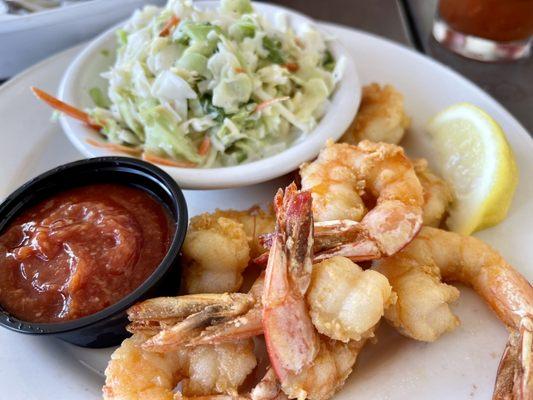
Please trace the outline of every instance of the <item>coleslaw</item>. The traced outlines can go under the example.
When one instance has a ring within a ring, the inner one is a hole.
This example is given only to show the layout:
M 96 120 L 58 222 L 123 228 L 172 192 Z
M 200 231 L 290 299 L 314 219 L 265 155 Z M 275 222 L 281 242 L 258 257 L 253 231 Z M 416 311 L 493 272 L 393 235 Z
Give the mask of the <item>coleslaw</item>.
M 282 151 L 298 140 L 309 134 L 326 111 L 330 97 L 342 75 L 343 59 L 335 60 L 327 47 L 327 39 L 309 24 L 296 34 L 282 17 L 274 25 L 255 12 L 249 0 L 221 0 L 218 9 L 203 9 L 196 7 L 188 0 L 170 0 L 163 9 L 150 6 L 136 12 L 124 26 L 116 32 L 117 40 L 116 62 L 103 76 L 108 82 L 107 96 L 93 87 L 90 92 L 97 107 L 88 111 L 92 121 L 101 128 L 100 133 L 111 143 L 139 148 L 148 153 L 198 167 L 229 166 L 264 158 Z

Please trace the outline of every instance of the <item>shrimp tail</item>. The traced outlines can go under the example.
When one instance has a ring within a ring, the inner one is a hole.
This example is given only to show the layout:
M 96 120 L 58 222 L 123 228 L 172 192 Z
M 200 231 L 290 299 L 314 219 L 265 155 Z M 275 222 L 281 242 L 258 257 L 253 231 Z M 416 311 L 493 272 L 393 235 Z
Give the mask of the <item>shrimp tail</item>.
M 368 240 L 360 240 L 340 245 L 320 252 L 315 256 L 314 261 L 319 262 L 337 256 L 345 257 L 354 262 L 366 261 L 378 259 L 383 256 L 376 243 Z
M 209 305 L 199 312 L 190 315 L 180 322 L 168 329 L 163 330 L 143 343 L 141 347 L 145 350 L 156 352 L 164 352 L 176 350 L 185 343 L 189 341 L 191 337 L 197 336 L 207 327 L 225 322 L 230 319 L 246 313 L 253 306 L 253 300 L 250 295 L 233 293 L 221 295 L 222 301 L 218 304 Z
M 318 339 L 309 316 L 304 296 L 309 285 L 312 266 L 313 226 L 311 203 L 311 196 L 309 192 L 297 192 L 296 187 L 293 183 L 284 191 L 278 191 L 275 200 L 277 219 L 275 235 L 268 259 L 263 300 L 263 328 L 269 356 L 273 369 L 282 382 L 290 372 L 299 372 L 313 361 L 318 351 Z
M 197 294 L 174 297 L 161 297 L 149 299 L 134 305 L 127 310 L 128 317 L 132 322 L 139 321 L 147 321 L 174 318 L 182 320 L 189 316 L 200 312 L 210 306 L 224 306 L 229 309 L 237 304 L 247 304 L 252 302 L 251 298 L 248 294 L 232 293 L 225 293 L 221 294 Z
M 407 205 L 395 200 L 381 202 L 379 212 L 373 212 L 366 215 L 361 223 L 343 220 L 329 221 L 323 222 L 318 237 L 318 242 L 323 244 L 318 248 L 324 248 L 314 257 L 316 262 L 336 256 L 342 256 L 350 259 L 355 262 L 377 259 L 395 254 L 407 245 L 416 237 L 422 226 L 422 212 L 420 207 Z
M 184 343 L 187 347 L 210 344 L 211 345 L 234 341 L 237 340 L 250 338 L 263 334 L 262 319 L 261 308 L 253 308 L 242 316 L 230 320 L 218 325 L 209 326 L 198 336 Z
M 343 256 L 349 258 L 355 262 L 381 258 L 382 254 L 377 244 L 373 241 L 364 236 L 360 222 L 348 220 L 333 220 L 331 221 L 322 221 L 314 223 L 314 249 L 315 255 L 313 261 L 315 263 L 337 256 Z M 259 236 L 259 242 L 265 248 L 271 248 L 275 234 L 273 233 L 269 233 Z M 259 265 L 265 265 L 268 258 L 268 254 L 263 254 L 252 261 Z
M 532 349 L 533 345 L 533 321 L 529 318 L 525 318 L 521 324 L 520 329 L 511 332 L 508 342 L 499 365 L 493 396 L 493 400 L 512 400 L 533 399 L 533 373 L 532 369 L 533 363 Z

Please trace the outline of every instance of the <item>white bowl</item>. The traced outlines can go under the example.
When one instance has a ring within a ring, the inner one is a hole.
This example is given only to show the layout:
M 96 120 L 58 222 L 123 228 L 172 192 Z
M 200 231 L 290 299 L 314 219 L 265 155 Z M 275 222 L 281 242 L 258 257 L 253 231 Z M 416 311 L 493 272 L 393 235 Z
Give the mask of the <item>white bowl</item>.
M 330 107 L 314 129 L 302 140 L 280 153 L 264 159 L 235 166 L 215 168 L 184 168 L 160 166 L 172 176 L 185 189 L 209 189 L 235 187 L 259 183 L 281 176 L 298 168 L 300 164 L 315 157 L 328 139 L 337 140 L 348 127 L 354 117 L 360 102 L 361 90 L 356 68 L 347 50 L 334 38 L 329 44 L 330 51 L 336 59 L 343 56 L 347 59 L 343 76 L 330 100 Z M 93 104 L 88 92 L 91 87 L 98 86 L 105 90 L 107 84 L 99 75 L 113 63 L 112 57 L 102 55 L 107 52 L 114 55 L 115 43 L 115 29 L 111 29 L 94 40 L 74 59 L 63 77 L 59 90 L 59 97 L 66 102 L 80 108 L 92 107 Z M 95 148 L 87 143 L 87 139 L 99 137 L 95 131 L 68 117 L 60 116 L 61 125 L 67 136 L 77 149 L 88 157 L 116 155 L 125 155 L 107 149 Z M 281 11 L 287 14 L 290 26 L 297 32 L 305 23 L 313 24 L 312 20 L 299 13 L 281 7 L 263 3 L 254 3 L 254 8 L 272 22 Z M 203 1 L 196 3 L 202 7 L 218 7 L 219 1 Z

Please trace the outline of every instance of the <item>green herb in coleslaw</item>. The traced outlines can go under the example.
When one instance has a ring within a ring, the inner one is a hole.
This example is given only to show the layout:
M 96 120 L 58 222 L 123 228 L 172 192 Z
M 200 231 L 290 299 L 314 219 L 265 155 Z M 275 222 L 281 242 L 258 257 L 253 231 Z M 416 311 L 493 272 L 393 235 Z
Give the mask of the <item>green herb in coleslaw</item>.
M 188 0 L 170 0 L 164 9 L 148 6 L 136 12 L 117 34 L 116 63 L 103 75 L 108 81 L 108 104 L 98 90 L 90 90 L 97 106 L 89 112 L 91 119 L 102 128 L 101 133 L 111 143 L 139 147 L 148 153 L 201 167 L 228 166 L 257 160 L 280 152 L 309 133 L 324 114 L 330 97 L 342 72 L 342 61 L 333 59 L 323 35 L 310 26 L 306 26 L 297 34 L 280 18 L 277 28 L 254 11 L 249 0 L 221 0 L 219 9 L 199 9 Z

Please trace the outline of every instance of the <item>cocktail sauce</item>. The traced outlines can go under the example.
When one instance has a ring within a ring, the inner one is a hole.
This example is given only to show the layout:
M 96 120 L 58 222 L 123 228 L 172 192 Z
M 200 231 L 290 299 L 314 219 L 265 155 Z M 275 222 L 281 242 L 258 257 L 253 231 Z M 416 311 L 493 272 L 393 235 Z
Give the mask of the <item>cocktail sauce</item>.
M 0 304 L 3 309 L 18 319 L 30 322 L 56 322 L 75 319 L 95 313 L 115 303 L 136 289 L 158 266 L 169 249 L 175 225 L 165 207 L 148 193 L 140 189 L 118 184 L 96 184 L 76 188 L 57 194 L 26 210 L 16 217 L 0 237 Z

